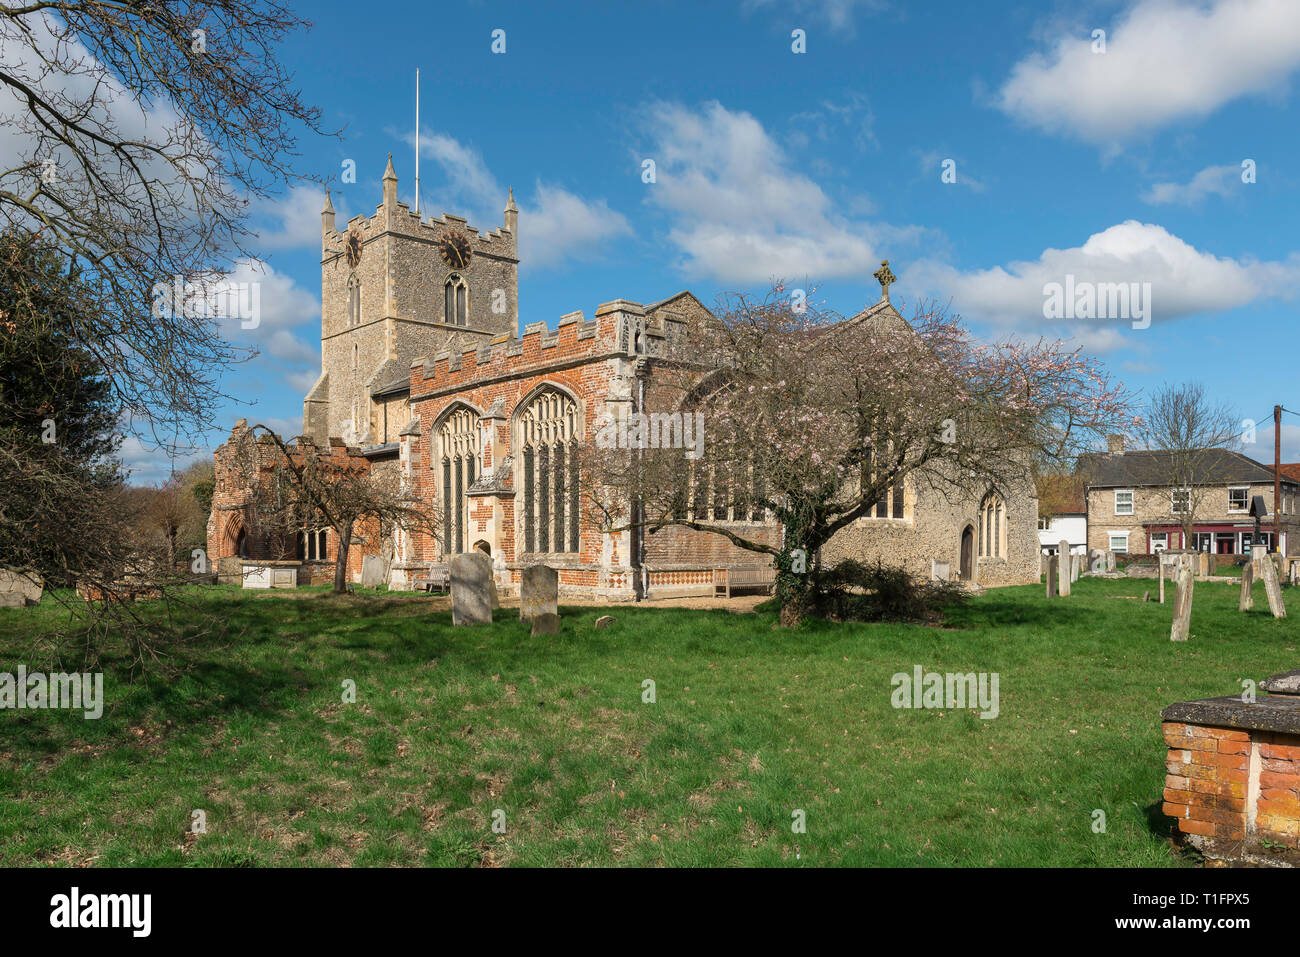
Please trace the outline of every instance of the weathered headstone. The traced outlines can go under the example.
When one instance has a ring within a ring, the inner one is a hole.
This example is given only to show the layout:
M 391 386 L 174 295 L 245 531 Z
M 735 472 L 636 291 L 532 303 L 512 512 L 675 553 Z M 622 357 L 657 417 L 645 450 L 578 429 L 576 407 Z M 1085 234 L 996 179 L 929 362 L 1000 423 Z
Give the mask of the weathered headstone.
M 546 612 L 542 612 L 533 616 L 531 620 L 532 625 L 531 636 L 548 635 L 557 635 L 560 631 L 560 618 L 558 614 Z
M 948 581 L 950 577 L 950 563 L 946 561 L 940 561 L 932 558 L 932 580 L 939 581 Z
M 1080 576 L 1083 562 L 1085 556 L 1078 554 L 1072 554 L 1070 557 L 1070 579 L 1072 583 L 1078 581 Z
M 450 561 L 450 578 L 453 626 L 492 623 L 493 600 L 495 592 L 490 558 L 482 552 L 471 552 L 454 555 Z
M 1165 570 L 1166 564 L 1162 553 L 1158 558 L 1157 564 L 1158 568 L 1159 584 L 1158 590 L 1159 598 L 1159 603 L 1163 604 L 1165 595 Z
M 0 567 L 0 607 L 16 608 L 39 604 L 43 593 L 43 581 L 37 573 L 26 574 Z
M 1066 597 L 1070 596 L 1071 570 L 1069 542 L 1061 539 L 1058 546 L 1058 592 L 1060 596 Z
M 1241 584 L 1239 602 L 1239 611 L 1243 612 L 1253 610 L 1253 600 L 1252 589 L 1254 576 L 1253 569 L 1253 563 L 1248 562 L 1242 567 Z
M 1052 555 L 1048 557 L 1048 566 L 1046 576 L 1046 597 L 1050 599 L 1058 596 L 1059 562 L 1058 556 Z
M 376 588 L 385 583 L 386 578 L 385 571 L 385 562 L 383 556 L 376 554 L 368 554 L 363 558 L 360 584 L 364 587 Z
M 1260 564 L 1270 611 L 1275 619 L 1286 618 L 1286 611 L 1281 592 L 1280 583 L 1275 562 L 1267 559 Z
M 1180 563 L 1177 570 L 1171 637 L 1171 641 L 1185 641 L 1189 638 L 1190 615 L 1192 605 L 1194 581 L 1193 569 L 1191 563 Z
M 1040 554 L 1040 577 L 1047 576 L 1050 572 L 1050 556 L 1046 554 Z
M 604 615 L 596 619 L 594 626 L 597 629 L 603 629 L 616 622 L 617 619 L 612 616 Z
M 558 571 L 545 565 L 531 565 L 524 568 L 521 575 L 520 601 L 519 612 L 520 620 L 529 621 L 541 614 L 558 614 Z
M 1108 550 L 1106 553 L 1106 568 L 1108 572 L 1116 572 L 1116 556 L 1114 552 Z

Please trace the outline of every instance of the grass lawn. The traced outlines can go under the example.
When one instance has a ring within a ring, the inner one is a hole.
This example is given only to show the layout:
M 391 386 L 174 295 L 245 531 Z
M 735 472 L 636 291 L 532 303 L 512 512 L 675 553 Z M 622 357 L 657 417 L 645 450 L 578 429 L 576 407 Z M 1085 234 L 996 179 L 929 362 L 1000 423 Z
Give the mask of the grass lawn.
M 1047 603 L 1041 585 L 990 591 L 957 613 L 948 629 L 812 622 L 793 632 L 774 628 L 774 614 L 629 607 L 565 609 L 561 636 L 533 639 L 513 608 L 499 611 L 494 625 L 452 629 L 445 600 L 402 595 L 255 594 L 217 587 L 196 592 L 202 616 L 230 624 L 228 636 L 186 650 L 194 666 L 182 679 L 129 684 L 110 661 L 105 674 L 106 710 L 100 721 L 55 711 L 0 711 L 0 865 L 740 865 L 1175 866 L 1193 863 L 1170 850 L 1160 801 L 1165 766 L 1158 711 L 1173 701 L 1239 692 L 1240 682 L 1300 666 L 1300 592 L 1288 591 L 1291 619 L 1274 622 L 1258 584 L 1254 613 L 1238 615 L 1235 585 L 1198 583 L 1189 643 L 1168 641 L 1171 606 L 1110 597 L 1154 591 L 1154 581 L 1083 579 L 1070 598 Z M 891 676 L 918 666 L 937 672 L 998 672 L 1001 715 L 985 721 L 974 712 L 893 709 Z M 0 611 L 0 672 L 25 664 L 24 638 L 64 615 L 48 600 L 38 609 Z M 207 834 L 189 833 L 194 809 L 206 811 Z M 794 810 L 806 811 L 807 833 L 791 833 Z M 656 703 L 642 703 L 643 680 L 656 682 Z M 341 701 L 346 679 L 356 681 L 356 704 Z M 1106 833 L 1093 833 L 1093 811 L 1106 813 Z M 618 622 L 598 632 L 592 622 L 607 612 Z M 492 830 L 496 810 L 504 811 L 504 834 Z

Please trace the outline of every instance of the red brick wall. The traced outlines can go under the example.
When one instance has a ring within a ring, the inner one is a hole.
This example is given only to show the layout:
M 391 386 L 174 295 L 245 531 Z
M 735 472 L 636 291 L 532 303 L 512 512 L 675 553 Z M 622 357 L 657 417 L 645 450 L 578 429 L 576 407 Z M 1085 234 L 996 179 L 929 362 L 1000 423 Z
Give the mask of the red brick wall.
M 1293 848 L 1300 846 L 1300 735 L 1208 727 L 1167 721 L 1162 725 L 1168 750 L 1163 812 L 1176 819 L 1180 833 L 1211 839 L 1243 842 L 1249 837 L 1262 838 Z M 1252 751 L 1258 749 L 1257 767 L 1252 771 Z M 1248 820 L 1254 811 L 1254 828 Z

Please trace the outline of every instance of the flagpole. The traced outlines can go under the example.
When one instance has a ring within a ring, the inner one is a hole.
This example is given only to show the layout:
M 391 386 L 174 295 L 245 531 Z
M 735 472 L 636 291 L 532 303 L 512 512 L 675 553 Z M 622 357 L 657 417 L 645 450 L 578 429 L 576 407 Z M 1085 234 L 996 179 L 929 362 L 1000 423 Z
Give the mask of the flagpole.
M 415 137 L 415 211 L 418 216 L 420 209 L 420 191 L 419 162 L 420 158 L 419 149 L 419 71 L 417 67 L 416 76 L 416 114 Z

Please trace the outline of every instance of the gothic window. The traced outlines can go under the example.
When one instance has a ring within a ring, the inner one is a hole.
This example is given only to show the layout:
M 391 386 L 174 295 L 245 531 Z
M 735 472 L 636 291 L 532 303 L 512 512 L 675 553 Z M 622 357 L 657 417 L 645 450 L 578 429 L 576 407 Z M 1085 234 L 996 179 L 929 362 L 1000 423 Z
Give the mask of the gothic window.
M 978 527 L 979 537 L 979 557 L 1005 558 L 1007 553 L 1006 509 L 1002 498 L 996 493 L 990 493 L 981 505 Z
M 446 281 L 444 288 L 444 321 L 449 324 L 465 326 L 468 322 L 468 288 L 464 279 L 456 274 L 451 274 Z
M 361 310 L 360 280 L 353 273 L 348 280 L 348 288 L 347 325 L 351 327 L 360 324 Z
M 547 389 L 533 399 L 519 416 L 516 448 L 521 450 L 522 467 L 520 511 L 524 552 L 562 553 L 579 551 L 580 514 L 578 443 L 579 439 L 577 403 L 570 397 L 554 389 Z
M 468 491 L 475 479 L 479 447 L 479 432 L 476 414 L 467 408 L 461 407 L 444 419 L 437 432 L 435 459 L 442 511 L 442 553 L 444 558 L 468 550 Z
M 328 557 L 327 544 L 328 546 L 327 529 L 305 529 L 299 533 L 297 553 L 297 558 L 302 561 L 326 561 Z
M 903 481 L 899 480 L 896 484 L 885 488 L 878 492 L 876 500 L 868 510 L 866 518 L 884 518 L 905 519 L 905 498 Z M 860 490 L 864 493 L 870 489 L 875 479 L 875 474 L 872 468 L 872 459 L 871 448 L 869 447 L 864 451 L 860 475 Z

